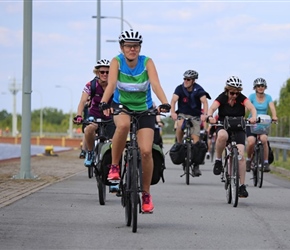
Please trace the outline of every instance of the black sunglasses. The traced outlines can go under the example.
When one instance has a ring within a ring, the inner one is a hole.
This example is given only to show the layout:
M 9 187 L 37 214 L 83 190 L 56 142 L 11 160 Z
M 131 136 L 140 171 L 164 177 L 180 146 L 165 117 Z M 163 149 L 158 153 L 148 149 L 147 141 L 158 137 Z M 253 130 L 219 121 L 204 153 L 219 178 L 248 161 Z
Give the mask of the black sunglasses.
M 185 81 L 189 81 L 193 79 L 187 78 L 182 79 Z
M 106 74 L 104 73 L 109 74 L 109 71 L 99 71 L 100 74 Z
M 238 96 L 240 93 L 241 92 L 230 92 L 229 91 L 230 95 L 234 95 Z
M 255 86 L 258 87 L 263 87 L 264 89 L 265 85 L 263 84 L 259 84 Z

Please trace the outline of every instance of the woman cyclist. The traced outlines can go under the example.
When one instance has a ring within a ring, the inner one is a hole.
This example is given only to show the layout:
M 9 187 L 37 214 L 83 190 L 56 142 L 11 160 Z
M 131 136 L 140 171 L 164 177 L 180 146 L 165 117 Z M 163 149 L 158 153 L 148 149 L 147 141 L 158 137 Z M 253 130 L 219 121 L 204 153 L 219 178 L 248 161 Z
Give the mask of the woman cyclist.
M 159 81 L 158 74 L 152 59 L 144 55 L 140 55 L 141 45 L 143 40 L 140 32 L 132 30 L 122 32 L 119 38 L 120 49 L 122 53 L 112 59 L 110 66 L 110 73 L 108 81 L 108 85 L 101 101 L 101 108 L 106 116 L 110 114 L 110 105 L 107 104 L 111 95 L 114 93 L 112 107 L 117 109 L 121 103 L 124 109 L 135 111 L 143 111 L 152 108 L 153 104 L 151 90 L 152 89 L 165 108 L 160 111 L 165 112 L 169 112 L 170 108 L 167 99 Z M 153 213 L 154 207 L 150 191 L 150 187 L 153 169 L 152 147 L 154 138 L 155 116 L 142 116 L 138 121 L 138 143 L 141 153 L 141 157 L 143 174 L 142 176 L 143 180 L 142 211 L 146 213 Z M 130 117 L 125 114 L 114 116 L 114 121 L 116 126 L 116 130 L 112 140 L 112 163 L 108 177 L 109 180 L 116 180 L 120 179 L 120 174 L 119 161 L 125 146 L 128 133 L 130 129 Z
M 276 110 L 274 104 L 270 95 L 265 93 L 265 89 L 267 88 L 267 83 L 265 79 L 261 78 L 256 78 L 253 83 L 253 89 L 256 91 L 253 93 L 248 98 L 255 107 L 257 111 L 257 115 L 263 114 L 266 115 L 269 107 L 271 112 L 273 121 L 277 121 Z M 253 153 L 256 140 L 257 136 L 256 134 L 251 133 L 250 127 L 247 127 L 247 148 L 246 171 L 250 172 L 251 168 L 251 157 Z M 263 144 L 264 152 L 264 172 L 270 172 L 270 169 L 268 161 L 269 147 L 268 149 L 267 141 L 268 139 L 267 134 L 261 134 L 260 138 Z
M 232 76 L 227 79 L 226 84 L 224 90 L 215 100 L 209 109 L 208 112 L 207 122 L 212 123 L 217 123 L 216 119 L 212 117 L 214 113 L 218 108 L 218 121 L 223 123 L 226 116 L 232 117 L 241 116 L 245 116 L 245 107 L 251 112 L 252 116 L 250 119 L 251 124 L 256 122 L 256 110 L 255 108 L 248 98 L 241 93 L 242 89 L 242 82 L 237 76 Z M 245 183 L 246 167 L 244 156 L 245 138 L 245 131 L 237 131 L 235 137 L 239 153 L 242 157 L 239 161 L 240 184 L 239 191 L 239 197 L 244 198 L 248 197 L 248 193 L 244 184 Z M 217 127 L 216 134 L 217 134 L 216 143 L 216 158 L 214 166 L 213 171 L 215 175 L 220 175 L 222 171 L 222 154 L 225 148 L 230 135 L 228 134 L 231 133 L 227 131 L 222 127 Z

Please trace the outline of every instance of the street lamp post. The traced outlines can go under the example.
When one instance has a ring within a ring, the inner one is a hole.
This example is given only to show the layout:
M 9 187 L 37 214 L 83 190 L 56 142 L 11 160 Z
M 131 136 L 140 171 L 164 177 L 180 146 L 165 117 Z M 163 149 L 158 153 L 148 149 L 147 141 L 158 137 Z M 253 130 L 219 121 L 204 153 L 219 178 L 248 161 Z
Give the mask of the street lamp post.
M 9 87 L 9 89 L 13 96 L 13 105 L 12 122 L 12 135 L 14 138 L 17 134 L 17 120 L 16 103 L 16 97 L 17 93 L 21 90 L 21 88 L 20 84 L 16 84 L 16 80 L 17 79 L 13 78 L 12 82 Z
M 125 22 L 130 28 L 131 29 L 133 29 L 132 25 L 126 20 L 123 18 L 115 16 L 100 16 L 101 19 L 108 19 L 106 18 L 113 19 L 117 19 L 121 20 L 121 23 Z M 92 16 L 92 18 L 96 18 L 99 16 Z M 123 24 L 121 27 L 122 30 L 120 31 L 123 31 Z
M 72 91 L 69 87 L 61 85 L 57 85 L 54 87 L 59 88 L 66 88 L 70 91 L 71 97 L 71 104 L 70 111 L 69 126 L 69 138 L 73 138 L 73 95 Z

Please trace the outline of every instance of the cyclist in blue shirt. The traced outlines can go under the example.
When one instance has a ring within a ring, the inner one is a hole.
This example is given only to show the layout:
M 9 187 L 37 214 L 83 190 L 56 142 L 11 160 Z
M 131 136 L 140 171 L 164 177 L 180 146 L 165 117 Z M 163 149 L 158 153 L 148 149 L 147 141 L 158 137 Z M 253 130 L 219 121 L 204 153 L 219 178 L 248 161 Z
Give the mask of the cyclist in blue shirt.
M 172 97 L 171 102 L 171 116 L 174 121 L 176 121 L 176 142 L 181 143 L 184 134 L 183 127 L 184 119 L 177 120 L 178 114 L 182 114 L 188 117 L 195 117 L 198 119 L 192 120 L 193 126 L 191 129 L 191 133 L 193 142 L 195 143 L 199 141 L 200 133 L 200 123 L 205 121 L 208 109 L 208 103 L 207 98 L 211 99 L 209 95 L 199 84 L 196 83 L 196 79 L 198 79 L 198 72 L 191 70 L 187 70 L 183 75 L 183 83 L 177 86 Z M 201 172 L 198 165 L 194 165 L 194 176 L 200 176 Z M 178 107 L 177 111 L 175 110 L 176 102 Z M 201 111 L 203 107 L 203 112 Z
M 267 115 L 269 107 L 272 115 L 272 120 L 277 121 L 277 118 L 275 106 L 271 96 L 265 93 L 265 89 L 267 88 L 267 83 L 265 79 L 261 78 L 256 78 L 253 83 L 253 89 L 256 91 L 249 96 L 249 99 L 256 109 L 257 111 L 257 115 Z M 251 167 L 251 157 L 253 153 L 257 135 L 252 133 L 249 126 L 246 130 L 247 134 L 247 148 L 246 171 L 250 173 Z M 268 158 L 269 150 L 267 143 L 268 139 L 267 134 L 261 134 L 260 138 L 263 144 L 264 152 L 264 172 L 270 172 L 270 167 L 268 162 Z

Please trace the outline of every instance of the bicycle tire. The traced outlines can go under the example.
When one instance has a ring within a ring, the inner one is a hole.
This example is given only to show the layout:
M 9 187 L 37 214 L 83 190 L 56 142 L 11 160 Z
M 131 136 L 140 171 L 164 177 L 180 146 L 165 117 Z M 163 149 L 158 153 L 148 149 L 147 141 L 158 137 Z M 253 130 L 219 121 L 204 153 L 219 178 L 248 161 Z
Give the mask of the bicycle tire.
M 100 176 L 96 176 L 97 182 L 98 191 L 99 203 L 101 205 L 105 205 L 106 199 L 106 185 L 104 184 L 103 183 Z
M 87 167 L 88 169 L 88 177 L 91 178 L 93 177 L 94 173 L 94 168 L 92 164 L 91 166 Z
M 239 167 L 238 154 L 238 150 L 237 148 L 233 148 L 232 156 L 232 160 L 231 164 L 232 168 L 231 175 L 231 181 L 232 199 L 233 207 L 237 207 L 238 203 L 238 199 L 239 197 L 238 193 L 239 189 Z
M 98 166 L 101 166 L 100 157 L 99 153 L 101 152 L 101 149 L 104 144 L 103 142 L 100 142 L 96 145 L 95 150 L 95 154 L 94 165 L 96 178 L 98 191 L 99 203 L 101 205 L 105 205 L 106 199 L 106 186 L 103 182 L 102 178 L 103 174 L 100 167 Z
M 226 155 L 224 165 L 225 184 L 224 185 L 226 192 L 226 199 L 228 204 L 230 204 L 232 200 L 231 185 L 230 181 L 229 168 L 229 157 L 230 156 Z
M 131 202 L 130 187 L 130 174 L 128 170 L 126 173 L 126 182 L 124 186 L 124 189 L 125 191 L 123 195 L 124 195 L 125 209 L 125 218 L 126 226 L 131 226 L 132 218 L 132 206 Z
M 258 178 L 257 179 L 257 185 L 260 189 L 262 187 L 263 183 L 264 164 L 264 149 L 262 143 L 260 146 L 259 144 L 258 151 L 258 156 L 257 158 L 258 162 L 257 160 L 258 165 L 256 166 L 258 166 L 257 173 Z
M 130 163 L 131 169 L 131 191 L 132 211 L 132 232 L 137 232 L 138 212 L 139 197 L 138 196 L 138 177 L 139 175 L 138 170 L 139 168 L 138 153 L 137 149 L 133 149 L 132 152 L 131 165 Z
M 187 142 L 186 145 L 187 150 L 185 163 L 186 179 L 186 184 L 189 185 L 190 183 L 190 173 L 191 157 L 191 143 Z
M 259 174 L 258 170 L 257 172 L 258 168 L 257 157 L 258 157 L 257 150 L 257 146 L 255 146 L 253 156 L 253 161 L 252 174 L 253 184 L 256 188 L 258 182 Z

